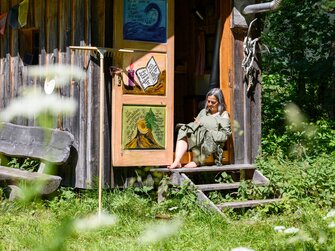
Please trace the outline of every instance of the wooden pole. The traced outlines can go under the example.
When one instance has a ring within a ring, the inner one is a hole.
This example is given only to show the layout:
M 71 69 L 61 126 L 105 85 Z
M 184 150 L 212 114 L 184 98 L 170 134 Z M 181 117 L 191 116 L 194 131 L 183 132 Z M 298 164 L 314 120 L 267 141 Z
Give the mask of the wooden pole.
M 82 46 L 70 46 L 70 49 L 75 50 L 87 50 L 96 51 L 99 53 L 100 57 L 100 104 L 99 106 L 100 110 L 99 117 L 100 115 L 99 123 L 100 121 L 99 130 L 99 174 L 98 180 L 99 178 L 98 187 L 98 214 L 100 217 L 102 210 L 102 185 L 103 159 L 104 147 L 103 143 L 104 139 L 103 134 L 104 136 L 104 97 L 105 93 L 104 78 L 104 54 L 107 50 L 100 48 L 96 47 Z
M 102 210 L 102 180 L 103 162 L 104 144 L 103 146 L 104 137 L 103 139 L 104 131 L 104 97 L 105 93 L 104 78 L 104 52 L 100 50 L 98 50 L 98 51 L 100 55 L 100 112 L 99 139 L 100 146 L 99 149 L 99 188 L 98 186 L 99 192 L 99 204 L 98 211 L 100 217 Z

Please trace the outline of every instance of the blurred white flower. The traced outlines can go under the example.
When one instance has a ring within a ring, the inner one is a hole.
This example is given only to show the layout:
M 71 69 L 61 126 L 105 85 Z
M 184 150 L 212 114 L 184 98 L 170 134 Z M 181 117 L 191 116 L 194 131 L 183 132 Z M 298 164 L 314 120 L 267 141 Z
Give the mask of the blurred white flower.
M 292 228 L 288 228 L 284 230 L 284 233 L 287 234 L 294 234 L 299 232 L 299 229 L 294 227 L 290 227 Z
M 274 229 L 276 232 L 282 232 L 287 228 L 284 226 L 275 226 Z
M 48 95 L 43 94 L 40 89 L 36 88 L 32 88 L 30 89 L 25 89 L 22 96 L 12 100 L 8 106 L 0 113 L 0 119 L 3 121 L 11 121 L 15 117 L 21 116 L 27 118 L 32 118 L 40 114 L 47 112 L 53 115 L 57 115 L 60 113 L 71 115 L 76 111 L 77 104 L 74 100 L 70 98 L 60 97 L 54 94 Z
M 243 247 L 237 247 L 230 250 L 233 251 L 254 251 L 254 250 L 249 248 Z
M 303 232 L 302 232 L 297 235 L 295 235 L 287 240 L 287 242 L 291 244 L 292 243 L 296 243 L 309 242 L 314 240 L 314 239 L 310 237 L 310 236 Z
M 335 222 L 333 221 L 328 224 L 328 228 L 335 228 Z
M 302 124 L 306 119 L 301 111 L 297 105 L 293 103 L 291 103 L 287 105 L 285 109 L 286 119 L 288 123 L 294 125 L 298 128 L 300 128 Z
M 332 210 L 327 213 L 327 215 L 322 219 L 334 218 L 335 216 L 335 211 L 333 208 Z
M 158 224 L 149 226 L 145 232 L 139 237 L 139 242 L 143 243 L 150 243 L 158 241 L 162 239 L 170 237 L 178 231 L 182 225 L 182 222 L 178 220 L 174 220 L 174 221 L 160 223 Z
M 89 231 L 93 230 L 114 225 L 117 221 L 117 217 L 113 215 L 111 215 L 103 212 L 100 214 L 96 213 L 98 214 L 91 215 L 87 217 L 75 220 L 74 224 L 74 228 L 78 231 Z
M 76 80 L 81 80 L 86 77 L 85 76 L 85 71 L 81 68 L 77 66 L 73 65 L 59 64 L 54 64 L 56 65 L 50 64 L 52 65 L 46 65 L 30 66 L 28 69 L 28 75 L 32 77 L 40 77 L 45 78 L 50 80 L 54 78 L 55 82 L 61 86 L 65 85 L 69 83 L 71 79 Z
M 173 211 L 179 208 L 176 206 L 174 207 L 172 207 L 167 210 L 172 211 Z
M 233 123 L 234 130 L 236 133 L 237 131 L 239 136 L 243 136 L 244 132 L 241 128 L 241 127 L 238 121 L 234 120 Z

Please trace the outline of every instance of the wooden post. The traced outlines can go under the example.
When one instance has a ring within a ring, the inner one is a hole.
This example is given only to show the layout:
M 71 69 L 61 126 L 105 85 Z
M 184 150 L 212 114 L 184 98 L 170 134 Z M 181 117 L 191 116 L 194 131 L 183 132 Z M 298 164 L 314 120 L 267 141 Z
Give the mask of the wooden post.
M 103 167 L 102 169 L 103 159 L 103 142 L 103 138 L 104 130 L 103 132 L 104 126 L 104 97 L 105 93 L 104 88 L 104 52 L 99 49 L 98 50 L 98 51 L 100 55 L 100 112 L 99 139 L 100 146 L 99 149 L 99 199 L 99 216 L 101 215 L 102 207 L 102 175 Z
M 106 50 L 102 48 L 86 46 L 70 46 L 70 49 L 75 50 L 83 50 L 96 51 L 99 53 L 100 59 L 100 102 L 99 109 L 100 107 L 99 116 L 99 160 L 98 189 L 98 213 L 100 217 L 102 210 L 102 181 L 103 163 L 103 159 L 104 147 L 103 143 L 104 139 L 103 137 L 104 133 L 104 97 L 105 93 L 104 84 L 104 54 Z

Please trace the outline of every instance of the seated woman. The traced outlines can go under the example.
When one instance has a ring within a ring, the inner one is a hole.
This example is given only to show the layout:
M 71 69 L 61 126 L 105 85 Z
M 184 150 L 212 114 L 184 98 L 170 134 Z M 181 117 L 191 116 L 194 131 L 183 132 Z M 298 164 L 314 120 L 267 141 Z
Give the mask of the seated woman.
M 193 155 L 192 161 L 186 164 L 184 167 L 196 167 L 204 164 L 204 160 L 211 154 L 213 154 L 216 165 L 222 165 L 221 161 L 223 152 L 223 145 L 231 134 L 231 129 L 229 116 L 226 108 L 222 91 L 218 88 L 213 88 L 206 94 L 206 104 L 204 109 L 200 111 L 194 122 L 183 125 L 179 130 L 176 144 L 175 155 L 175 160 L 168 168 L 173 169 L 182 167 L 181 163 L 181 159 L 187 150 L 191 150 Z

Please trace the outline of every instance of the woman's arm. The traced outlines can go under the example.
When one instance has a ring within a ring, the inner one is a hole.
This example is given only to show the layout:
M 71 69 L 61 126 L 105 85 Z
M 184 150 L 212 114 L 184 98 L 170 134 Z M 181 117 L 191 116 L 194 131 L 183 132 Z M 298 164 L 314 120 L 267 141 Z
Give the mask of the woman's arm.
M 215 142 L 219 142 L 223 143 L 223 142 L 227 141 L 228 137 L 230 136 L 232 132 L 231 133 L 230 119 L 226 117 L 221 117 L 219 118 L 218 119 L 218 130 L 209 130 Z
M 198 114 L 196 118 L 195 117 L 195 122 L 200 122 L 200 119 L 204 116 L 206 115 L 206 110 L 204 109 L 202 109 Z

